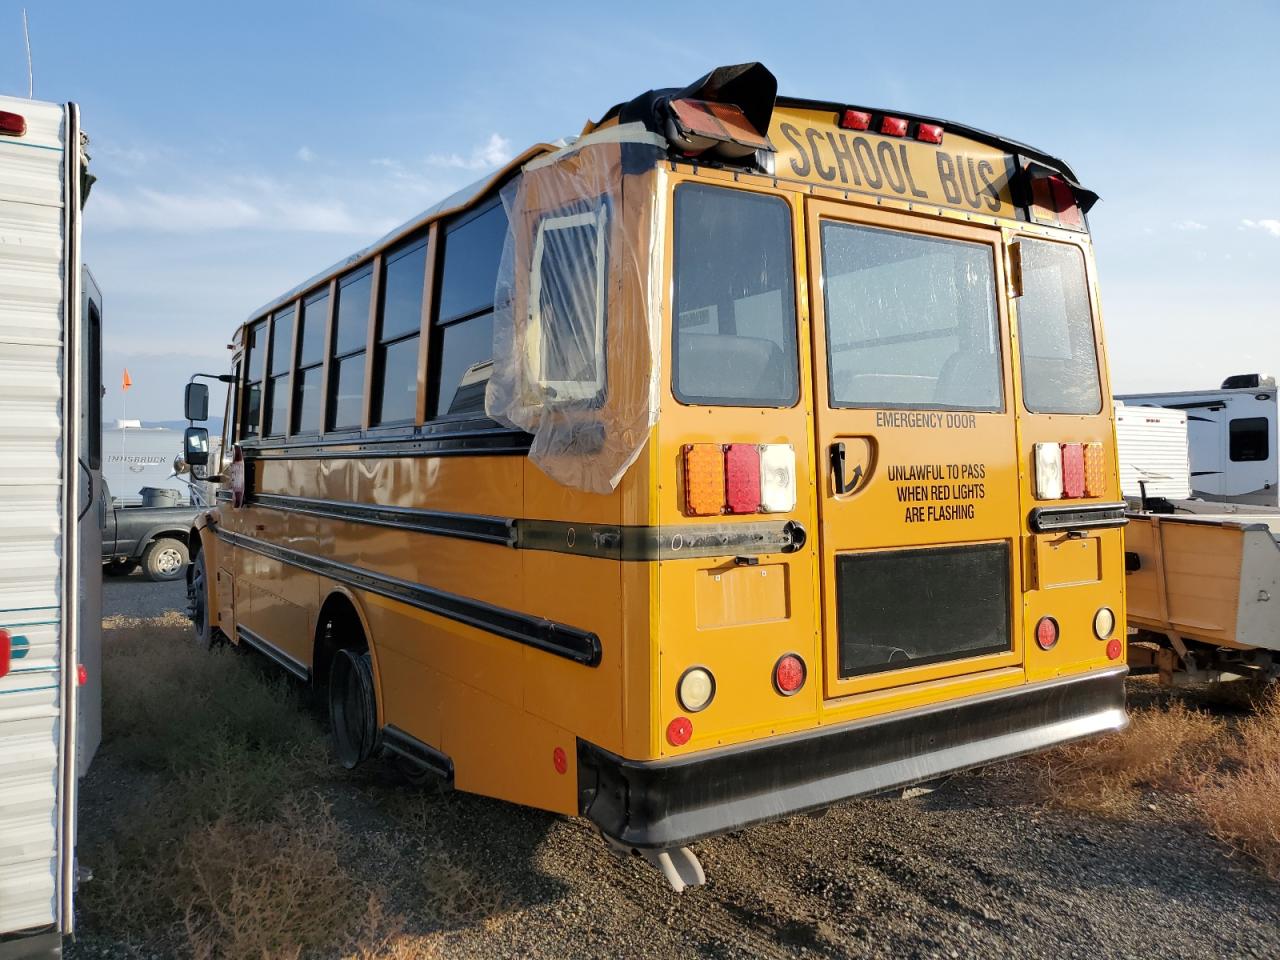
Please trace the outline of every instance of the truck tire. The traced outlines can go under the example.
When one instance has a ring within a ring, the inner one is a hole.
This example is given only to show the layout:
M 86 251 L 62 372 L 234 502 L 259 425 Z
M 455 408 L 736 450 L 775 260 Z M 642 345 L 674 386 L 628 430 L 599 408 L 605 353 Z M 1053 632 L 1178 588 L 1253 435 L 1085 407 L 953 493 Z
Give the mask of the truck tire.
M 202 649 L 211 650 L 217 636 L 216 629 L 212 626 L 208 604 L 206 554 L 201 550 L 192 565 L 191 575 L 188 581 L 188 612 L 192 620 L 196 642 Z
M 171 538 L 162 538 L 154 541 L 146 548 L 142 558 L 143 571 L 151 581 L 171 581 L 182 578 L 189 559 L 188 548 L 182 541 Z

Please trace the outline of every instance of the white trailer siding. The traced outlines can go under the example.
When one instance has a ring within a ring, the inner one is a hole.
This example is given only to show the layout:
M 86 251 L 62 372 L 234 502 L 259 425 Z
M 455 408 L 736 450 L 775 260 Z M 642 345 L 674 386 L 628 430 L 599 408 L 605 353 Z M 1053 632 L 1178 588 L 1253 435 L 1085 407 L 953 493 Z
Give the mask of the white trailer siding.
M 1145 496 L 1172 499 L 1188 499 L 1191 495 L 1187 416 L 1184 411 L 1152 407 L 1130 406 L 1118 401 L 1115 405 L 1118 459 L 1122 493 L 1127 498 L 1136 499 Z
M 72 112 L 63 106 L 0 98 L 0 109 L 24 115 L 28 129 L 22 138 L 0 137 L 0 626 L 11 633 L 14 654 L 9 673 L 0 680 L 0 934 L 43 927 L 66 928 L 66 886 L 74 776 L 69 777 L 68 732 L 74 721 L 65 709 L 74 688 L 64 670 L 75 633 L 65 634 L 68 600 L 77 592 L 61 571 L 76 549 L 68 540 L 67 508 L 82 498 L 64 488 L 63 457 L 76 431 L 64 429 L 65 371 L 80 366 L 63 352 L 64 330 L 76 305 L 67 296 L 78 289 L 78 241 L 66 197 L 78 197 L 78 189 L 66 183 L 65 142 Z

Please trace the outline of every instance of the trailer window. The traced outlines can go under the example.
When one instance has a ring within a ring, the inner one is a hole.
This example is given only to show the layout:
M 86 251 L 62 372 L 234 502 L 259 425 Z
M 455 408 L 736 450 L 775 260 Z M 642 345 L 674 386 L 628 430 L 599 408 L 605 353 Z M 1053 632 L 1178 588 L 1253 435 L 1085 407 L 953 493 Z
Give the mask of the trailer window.
M 1229 424 L 1229 457 L 1232 462 L 1255 462 L 1269 460 L 1269 425 L 1266 417 L 1232 419 Z
M 911 233 L 825 221 L 821 229 L 822 260 L 831 402 L 834 407 L 918 407 L 939 409 L 998 410 L 1003 406 L 1002 370 L 992 254 L 986 244 L 924 236 Z
M 1034 413 L 1095 414 L 1103 409 L 1096 347 L 1082 250 L 1063 243 L 1024 239 L 1019 241 L 1022 253 L 1023 296 L 1017 301 L 1023 400 L 1027 410 Z
M 798 399 L 798 387 L 793 253 L 790 208 L 781 198 L 716 187 L 689 185 L 677 189 L 675 205 L 674 393 L 684 403 L 772 407 L 792 406 Z

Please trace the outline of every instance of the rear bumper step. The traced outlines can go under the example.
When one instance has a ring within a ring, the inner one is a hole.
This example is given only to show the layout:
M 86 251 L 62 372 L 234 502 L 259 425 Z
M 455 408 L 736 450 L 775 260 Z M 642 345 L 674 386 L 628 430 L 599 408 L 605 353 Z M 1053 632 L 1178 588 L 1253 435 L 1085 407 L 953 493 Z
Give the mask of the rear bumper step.
M 1127 726 L 1123 666 L 971 697 L 947 703 L 663 761 L 628 761 L 582 740 L 578 745 L 580 813 L 595 822 L 606 836 L 634 848 L 670 848 L 763 821 L 822 808 L 843 799 L 885 791 Z

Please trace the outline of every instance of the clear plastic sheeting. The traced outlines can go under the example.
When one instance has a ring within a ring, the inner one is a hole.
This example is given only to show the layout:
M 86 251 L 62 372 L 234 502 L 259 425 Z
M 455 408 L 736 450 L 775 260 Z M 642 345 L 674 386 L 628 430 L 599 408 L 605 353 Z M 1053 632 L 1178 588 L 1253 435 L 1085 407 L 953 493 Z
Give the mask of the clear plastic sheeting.
M 509 224 L 495 295 L 493 366 L 486 394 L 486 413 L 500 422 L 532 433 L 531 458 L 551 479 L 570 487 L 603 495 L 612 491 L 641 452 L 657 416 L 659 399 L 661 290 L 660 229 L 663 191 L 657 162 L 664 148 L 663 141 L 637 124 L 607 128 L 527 165 L 501 193 Z

